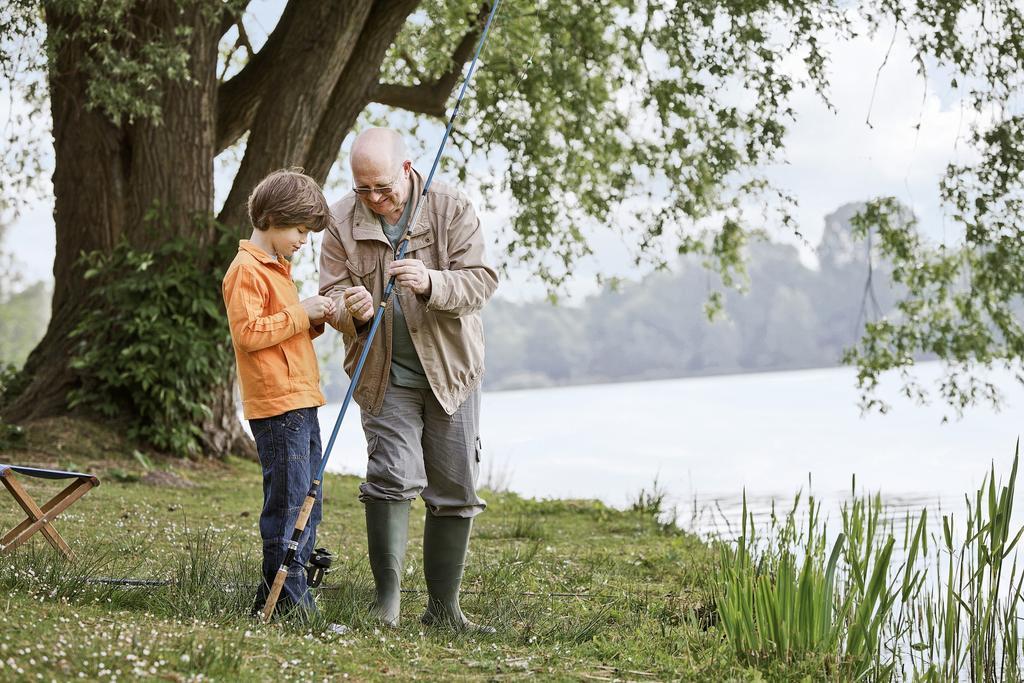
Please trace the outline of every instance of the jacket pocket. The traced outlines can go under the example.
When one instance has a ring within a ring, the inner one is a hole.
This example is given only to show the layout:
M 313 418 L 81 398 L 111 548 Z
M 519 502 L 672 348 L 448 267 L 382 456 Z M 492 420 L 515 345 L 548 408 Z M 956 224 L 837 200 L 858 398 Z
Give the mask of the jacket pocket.
M 406 258 L 418 259 L 429 269 L 437 269 L 436 249 L 434 236 L 433 232 L 428 230 L 417 233 L 411 236 L 406 254 Z
M 358 284 L 363 286 L 372 293 L 374 291 L 373 274 L 377 269 L 377 263 L 372 263 L 362 264 L 354 262 L 350 260 L 346 260 L 345 265 L 353 280 Z
M 302 374 L 301 365 L 298 355 L 302 353 L 302 345 L 305 335 L 301 332 L 284 341 L 279 346 L 284 358 L 284 363 L 287 370 L 287 375 L 291 380 Z
M 265 390 L 264 398 L 275 398 L 291 391 L 290 386 L 291 381 L 288 355 L 285 348 L 286 341 L 256 352 Z

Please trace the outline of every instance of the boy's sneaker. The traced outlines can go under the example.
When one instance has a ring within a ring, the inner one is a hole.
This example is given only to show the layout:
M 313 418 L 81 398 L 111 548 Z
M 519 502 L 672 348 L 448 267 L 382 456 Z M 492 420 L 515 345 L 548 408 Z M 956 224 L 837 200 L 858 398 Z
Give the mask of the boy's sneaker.
M 349 632 L 350 630 L 348 627 L 342 624 L 332 623 L 327 626 L 325 630 L 328 633 L 339 635 L 343 635 Z

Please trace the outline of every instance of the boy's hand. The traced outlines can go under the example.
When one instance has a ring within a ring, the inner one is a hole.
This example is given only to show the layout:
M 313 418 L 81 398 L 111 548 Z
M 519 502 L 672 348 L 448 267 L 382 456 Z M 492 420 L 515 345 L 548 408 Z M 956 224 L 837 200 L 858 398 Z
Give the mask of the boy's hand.
M 353 286 L 344 290 L 343 299 L 346 309 L 352 317 L 361 322 L 368 322 L 373 316 L 373 301 L 372 296 L 366 288 L 362 286 Z
M 388 267 L 388 276 L 396 276 L 397 284 L 407 287 L 417 294 L 422 295 L 429 295 L 431 286 L 426 267 L 419 259 L 403 259 L 394 261 Z
M 300 302 L 313 325 L 318 325 L 334 315 L 336 308 L 334 301 L 328 297 L 320 296 L 313 296 Z

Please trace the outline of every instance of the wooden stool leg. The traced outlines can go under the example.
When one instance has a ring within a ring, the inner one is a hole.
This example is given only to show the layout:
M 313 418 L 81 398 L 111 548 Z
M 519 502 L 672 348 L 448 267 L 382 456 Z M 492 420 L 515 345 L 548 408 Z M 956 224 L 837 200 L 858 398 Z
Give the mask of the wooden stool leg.
M 50 513 L 66 496 L 76 493 L 75 489 L 84 486 L 83 490 L 75 495 L 71 502 L 81 496 L 91 488 L 92 482 L 85 480 L 78 480 L 67 487 L 40 508 L 43 513 Z M 0 551 L 14 539 L 21 535 L 26 529 L 38 520 L 33 514 L 29 513 L 25 520 L 6 534 L 0 541 Z M 7 485 L 7 479 L 3 476 L 2 481 L 17 501 L 19 495 Z M 48 515 L 48 519 L 52 520 L 55 515 Z M 66 505 L 60 509 L 66 509 Z
M 5 551 L 18 546 L 24 539 L 18 540 L 24 533 L 28 529 L 37 523 L 41 515 L 36 515 L 33 510 L 35 503 L 29 494 L 15 481 L 12 473 L 8 472 L 0 479 L 15 500 L 27 515 L 23 521 L 3 537 L 2 542 Z
M 25 520 L 6 535 L 0 543 L 3 547 L 2 552 L 6 553 L 22 544 L 38 530 L 42 531 L 50 544 L 69 558 L 74 558 L 70 548 L 50 522 L 74 502 L 93 487 L 92 481 L 80 478 L 68 486 L 40 508 L 15 478 L 9 472 L 2 479 L 5 485 L 15 498 L 28 516 Z
M 0 551 L 4 551 L 11 542 L 14 539 L 21 535 L 24 531 L 36 521 L 33 517 L 29 516 L 6 534 L 0 541 Z

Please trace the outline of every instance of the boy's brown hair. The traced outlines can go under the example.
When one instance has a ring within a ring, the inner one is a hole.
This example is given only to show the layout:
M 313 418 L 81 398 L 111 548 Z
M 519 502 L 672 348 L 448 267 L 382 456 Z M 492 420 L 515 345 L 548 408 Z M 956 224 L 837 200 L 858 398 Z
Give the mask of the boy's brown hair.
M 316 181 L 303 173 L 301 168 L 291 168 L 274 171 L 263 179 L 253 190 L 248 199 L 248 210 L 250 221 L 255 229 L 264 231 L 274 227 L 288 227 L 304 225 L 313 232 L 319 232 L 330 226 L 333 219 L 322 191 Z

